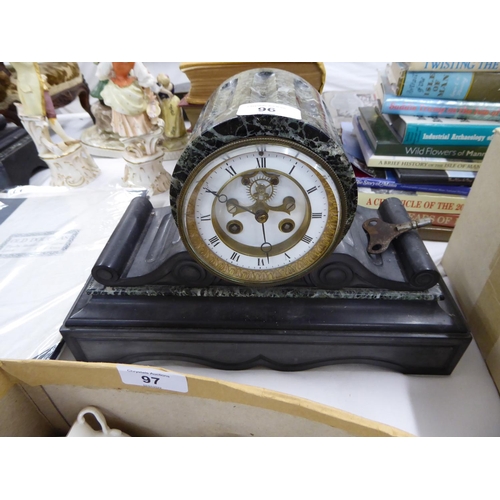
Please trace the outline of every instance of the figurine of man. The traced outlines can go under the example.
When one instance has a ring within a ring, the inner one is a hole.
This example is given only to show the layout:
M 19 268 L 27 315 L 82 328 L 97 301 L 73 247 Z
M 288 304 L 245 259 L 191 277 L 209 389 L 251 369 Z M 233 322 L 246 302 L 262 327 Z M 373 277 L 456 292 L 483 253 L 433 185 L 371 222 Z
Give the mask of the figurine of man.
M 38 62 L 16 62 L 11 64 L 16 69 L 17 77 L 17 89 L 21 104 L 16 103 L 19 118 L 35 144 L 40 158 L 46 162 L 51 172 L 51 184 L 55 186 L 63 186 L 78 187 L 89 183 L 100 174 L 100 170 L 91 157 L 79 141 L 67 135 L 58 121 L 52 100 L 49 93 L 49 88 L 46 77 L 41 74 Z M 55 143 L 49 133 L 49 126 L 63 141 Z
M 49 88 L 46 75 L 41 74 L 38 63 L 34 62 L 11 62 L 12 66 L 16 69 L 17 77 L 17 87 L 18 93 L 22 106 L 22 113 L 27 116 L 37 116 L 47 118 L 49 124 L 52 129 L 64 142 L 57 145 L 61 150 L 66 150 L 68 147 L 79 142 L 67 135 L 58 121 L 54 106 L 49 92 Z
M 180 100 L 173 92 L 173 86 L 168 76 L 162 73 L 157 76 L 158 83 L 160 84 L 159 95 L 161 106 L 161 116 L 165 123 L 164 136 L 170 139 L 176 139 L 184 136 L 187 134 L 182 110 L 179 106 Z

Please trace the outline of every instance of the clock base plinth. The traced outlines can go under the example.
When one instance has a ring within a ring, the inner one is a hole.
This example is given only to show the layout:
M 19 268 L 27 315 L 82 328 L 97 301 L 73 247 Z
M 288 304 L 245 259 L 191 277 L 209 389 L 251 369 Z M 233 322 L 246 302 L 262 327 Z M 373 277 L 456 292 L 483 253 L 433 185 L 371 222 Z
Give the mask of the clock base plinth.
M 309 274 L 286 285 L 255 288 L 231 284 L 206 272 L 189 256 L 180 239 L 169 208 L 153 209 L 146 198 L 135 198 L 95 264 L 92 273 L 61 328 L 63 338 L 77 361 L 137 363 L 155 360 L 181 360 L 226 370 L 238 370 L 261 366 L 283 371 L 302 370 L 338 363 L 360 363 L 377 365 L 408 374 L 450 374 L 464 353 L 472 338 L 465 321 L 417 233 L 413 231 L 400 235 L 383 254 L 374 256 L 366 252 L 367 236 L 362 227 L 363 220 L 377 216 L 390 223 L 406 222 L 409 218 L 399 199 L 386 200 L 377 211 L 359 207 L 349 232 L 334 252 Z
M 440 282 L 432 291 L 422 293 L 404 292 L 398 299 L 398 292 L 383 292 L 379 298 L 376 290 L 356 290 L 322 291 L 307 289 L 290 298 L 288 290 L 281 296 L 262 290 L 262 295 L 242 296 L 239 289 L 233 290 L 222 287 L 218 292 L 189 291 L 180 287 L 165 287 L 154 294 L 143 287 L 132 288 L 127 291 L 100 286 L 90 278 L 60 330 L 64 339 L 77 361 L 126 363 L 130 364 L 154 360 L 181 360 L 225 370 L 238 370 L 261 366 L 283 371 L 305 370 L 319 366 L 342 363 L 373 364 L 406 374 L 446 375 L 451 373 L 471 341 L 471 336 L 455 303 L 444 283 Z

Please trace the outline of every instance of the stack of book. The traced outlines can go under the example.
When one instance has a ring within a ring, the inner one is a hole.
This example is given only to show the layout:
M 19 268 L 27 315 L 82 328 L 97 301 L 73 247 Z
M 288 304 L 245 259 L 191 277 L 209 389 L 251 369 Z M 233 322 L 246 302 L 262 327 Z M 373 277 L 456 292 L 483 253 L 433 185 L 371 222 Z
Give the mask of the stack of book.
M 360 151 L 354 155 L 361 172 L 358 178 L 359 205 L 373 207 L 389 196 L 396 196 L 403 201 L 411 217 L 417 220 L 426 217 L 431 218 L 437 239 L 447 239 L 461 213 L 471 186 L 496 128 L 500 127 L 500 62 L 435 63 L 396 63 L 388 65 L 385 74 L 380 75 L 375 91 L 376 104 L 359 108 L 353 119 L 352 131 Z
M 182 62 L 179 67 L 181 71 L 185 73 L 190 83 L 190 90 L 182 99 L 180 105 L 184 110 L 193 128 L 206 102 L 214 91 L 226 80 L 243 71 L 259 67 L 280 69 L 289 71 L 300 76 L 310 83 L 318 92 L 322 91 L 326 78 L 326 70 L 324 64 L 320 62 Z

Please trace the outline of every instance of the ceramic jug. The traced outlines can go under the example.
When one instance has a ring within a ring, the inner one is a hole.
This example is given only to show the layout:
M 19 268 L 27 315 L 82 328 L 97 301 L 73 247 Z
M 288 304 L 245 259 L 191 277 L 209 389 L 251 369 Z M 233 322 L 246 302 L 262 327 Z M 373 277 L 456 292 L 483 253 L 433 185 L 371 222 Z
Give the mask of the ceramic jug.
M 105 418 L 101 411 L 94 407 L 88 406 L 81 410 L 75 422 L 66 437 L 130 437 L 130 436 L 117 429 L 110 429 L 108 426 Z M 88 414 L 93 414 L 101 426 L 101 430 L 94 430 L 86 421 L 84 416 Z

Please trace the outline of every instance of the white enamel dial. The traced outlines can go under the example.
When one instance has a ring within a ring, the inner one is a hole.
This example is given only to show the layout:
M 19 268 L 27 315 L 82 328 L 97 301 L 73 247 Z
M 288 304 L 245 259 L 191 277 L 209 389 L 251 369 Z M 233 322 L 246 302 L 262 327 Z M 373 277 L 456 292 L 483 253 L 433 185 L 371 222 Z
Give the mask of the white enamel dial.
M 179 207 L 182 214 L 180 230 L 184 243 L 194 257 L 216 274 L 231 281 L 246 284 L 273 284 L 289 281 L 305 273 L 330 251 L 337 237 L 340 214 L 339 188 L 336 180 L 318 158 L 291 142 L 261 138 L 241 141 L 213 156 L 196 168 L 184 186 Z

